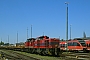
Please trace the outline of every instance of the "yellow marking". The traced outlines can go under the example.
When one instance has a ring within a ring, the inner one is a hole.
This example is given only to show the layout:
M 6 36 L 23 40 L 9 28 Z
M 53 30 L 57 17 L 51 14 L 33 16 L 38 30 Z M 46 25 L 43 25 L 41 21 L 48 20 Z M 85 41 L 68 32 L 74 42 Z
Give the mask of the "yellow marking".
M 0 55 L 1 57 L 1 53 Z
M 78 56 L 75 57 L 78 58 Z
M 53 55 L 49 52 L 48 50 L 48 54 L 51 55 Z
M 7 58 L 3 57 L 4 60 L 7 60 L 5 59 Z

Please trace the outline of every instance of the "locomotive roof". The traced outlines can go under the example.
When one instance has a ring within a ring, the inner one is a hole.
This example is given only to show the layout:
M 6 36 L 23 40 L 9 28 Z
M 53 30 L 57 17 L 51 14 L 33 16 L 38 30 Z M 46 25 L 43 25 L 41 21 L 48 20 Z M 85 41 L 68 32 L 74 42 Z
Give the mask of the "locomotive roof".
M 45 38 L 48 39 L 50 37 L 46 36 L 39 36 L 41 37 L 37 37 L 37 39 L 41 39 Z
M 87 40 L 87 38 L 74 38 L 74 40 Z
M 31 40 L 36 38 L 30 38 L 27 40 Z
M 28 39 L 27 40 L 27 41 L 36 40 L 35 38 L 30 38 Z

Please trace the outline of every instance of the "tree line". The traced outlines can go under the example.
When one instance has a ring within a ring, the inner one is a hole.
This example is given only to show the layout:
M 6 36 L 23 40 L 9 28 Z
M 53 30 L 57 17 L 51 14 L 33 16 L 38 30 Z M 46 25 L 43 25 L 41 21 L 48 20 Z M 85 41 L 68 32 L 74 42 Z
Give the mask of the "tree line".
M 4 41 L 3 43 L 1 40 L 0 45 L 4 45 Z

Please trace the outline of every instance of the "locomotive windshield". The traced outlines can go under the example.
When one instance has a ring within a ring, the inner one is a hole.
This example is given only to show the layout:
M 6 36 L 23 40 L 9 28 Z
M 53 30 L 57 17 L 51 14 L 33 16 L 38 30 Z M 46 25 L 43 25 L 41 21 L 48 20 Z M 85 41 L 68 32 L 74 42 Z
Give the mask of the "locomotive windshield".
M 27 39 L 27 43 L 28 42 L 31 40 Z
M 63 47 L 67 46 L 64 44 L 59 45 L 62 47 Z
M 84 40 L 78 40 L 82 46 L 86 46 L 86 44 Z
M 86 44 L 85 43 L 81 43 L 82 46 L 86 46 Z

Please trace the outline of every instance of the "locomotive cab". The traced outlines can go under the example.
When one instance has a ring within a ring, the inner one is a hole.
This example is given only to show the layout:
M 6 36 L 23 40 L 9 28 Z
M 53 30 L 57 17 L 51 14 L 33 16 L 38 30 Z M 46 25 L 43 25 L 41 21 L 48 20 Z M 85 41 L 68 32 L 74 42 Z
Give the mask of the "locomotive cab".
M 89 50 L 90 52 L 90 40 L 85 40 L 88 52 Z
M 33 41 L 35 41 L 35 38 L 31 38 L 27 39 L 27 41 L 25 43 L 25 47 L 28 48 L 32 46 L 33 45 Z

